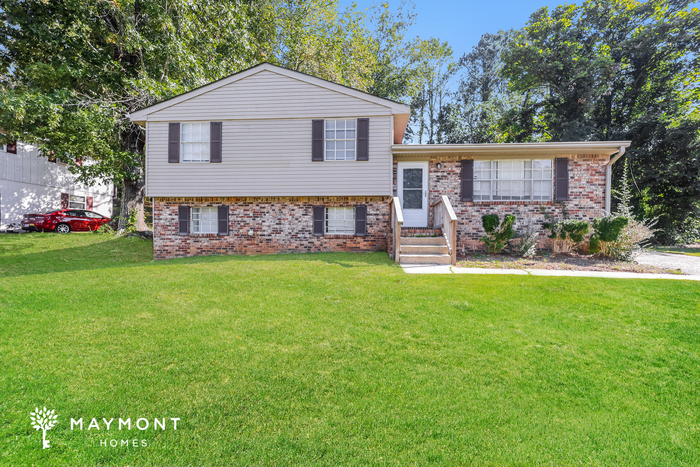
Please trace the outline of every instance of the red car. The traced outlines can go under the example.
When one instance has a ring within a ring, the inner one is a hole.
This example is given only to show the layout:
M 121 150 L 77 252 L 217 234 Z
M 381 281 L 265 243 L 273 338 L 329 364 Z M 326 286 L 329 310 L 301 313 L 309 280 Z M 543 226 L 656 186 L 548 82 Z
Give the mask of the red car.
M 25 214 L 21 224 L 22 230 L 47 231 L 53 231 L 59 233 L 68 233 L 72 231 L 93 231 L 98 229 L 104 224 L 108 223 L 111 219 L 95 212 L 81 209 L 63 209 L 58 211 L 45 214 Z

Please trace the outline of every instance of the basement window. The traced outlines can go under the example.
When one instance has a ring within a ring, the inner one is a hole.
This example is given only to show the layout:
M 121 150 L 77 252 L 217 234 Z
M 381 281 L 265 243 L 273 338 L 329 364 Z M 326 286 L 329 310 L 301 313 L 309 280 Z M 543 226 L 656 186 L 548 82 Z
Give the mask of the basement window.
M 355 213 L 353 207 L 326 207 L 325 234 L 348 235 L 354 235 L 355 231 Z
M 210 234 L 217 234 L 218 211 L 217 207 L 193 207 L 191 210 L 191 233 Z

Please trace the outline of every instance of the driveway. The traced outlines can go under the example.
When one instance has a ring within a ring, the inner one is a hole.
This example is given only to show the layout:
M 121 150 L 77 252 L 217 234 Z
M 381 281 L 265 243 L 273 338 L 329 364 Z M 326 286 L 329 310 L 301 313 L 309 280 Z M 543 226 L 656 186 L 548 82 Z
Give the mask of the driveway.
M 700 275 L 700 257 L 680 254 L 665 253 L 650 251 L 646 251 L 635 257 L 635 261 L 641 264 L 649 265 L 669 269 L 680 269 L 683 273 L 695 275 Z

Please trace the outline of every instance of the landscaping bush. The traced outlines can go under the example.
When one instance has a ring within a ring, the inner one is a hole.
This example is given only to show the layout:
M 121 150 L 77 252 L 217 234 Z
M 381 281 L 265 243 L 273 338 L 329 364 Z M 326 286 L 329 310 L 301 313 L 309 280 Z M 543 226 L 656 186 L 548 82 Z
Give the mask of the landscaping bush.
M 543 224 L 550 232 L 548 237 L 554 240 L 553 249 L 555 253 L 569 253 L 578 247 L 590 230 L 590 226 L 586 221 L 570 219 L 557 220 L 552 220 Z
M 108 224 L 104 224 L 98 229 L 91 232 L 94 232 L 92 233 L 97 235 L 114 236 L 117 234 L 116 230 L 113 228 Z
M 501 252 L 512 238 L 514 234 L 513 225 L 516 217 L 512 215 L 506 215 L 501 223 L 498 215 L 492 214 L 482 216 L 482 225 L 487 234 L 479 240 L 485 243 L 489 253 L 496 254 Z
M 653 218 L 638 220 L 634 217 L 632 202 L 632 193 L 627 174 L 629 173 L 629 161 L 625 158 L 623 175 L 621 180 L 620 187 L 614 194 L 617 201 L 617 207 L 614 212 L 614 216 L 627 219 L 628 223 L 622 229 L 617 239 L 611 242 L 606 245 L 607 254 L 617 259 L 628 261 L 632 260 L 633 252 L 648 245 L 656 230 L 654 227 L 658 222 L 658 218 Z M 600 250 L 600 245 L 598 241 L 596 249 Z
M 535 223 L 531 216 L 527 216 L 525 223 L 525 230 L 521 233 L 516 233 L 511 245 L 514 252 L 520 256 L 525 257 L 533 257 L 536 253 L 536 247 L 539 235 L 536 229 Z
M 607 216 L 598 219 L 594 219 L 592 223 L 594 231 L 590 243 L 590 253 L 599 253 L 615 259 L 624 259 L 624 255 L 619 242 L 622 231 L 629 223 L 629 219 L 621 216 Z
M 615 219 L 622 219 L 628 222 L 622 227 L 614 240 L 605 241 L 598 237 L 594 234 L 591 239 L 591 253 L 601 253 L 614 259 L 628 261 L 632 259 L 635 250 L 646 247 L 649 243 L 654 234 L 653 221 L 644 220 L 640 221 L 623 217 L 618 217 Z M 608 232 L 608 238 L 614 238 L 613 233 Z

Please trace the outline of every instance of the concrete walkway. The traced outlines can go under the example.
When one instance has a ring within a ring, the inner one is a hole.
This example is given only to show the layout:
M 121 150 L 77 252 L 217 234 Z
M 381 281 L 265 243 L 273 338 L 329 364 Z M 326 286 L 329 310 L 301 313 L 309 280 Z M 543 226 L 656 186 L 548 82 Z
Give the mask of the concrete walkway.
M 700 281 L 700 275 L 685 275 L 663 274 L 640 273 L 616 272 L 582 271 L 560 270 L 526 269 L 498 269 L 476 268 L 463 268 L 446 265 L 416 265 L 406 264 L 401 266 L 406 273 L 411 274 L 463 274 L 486 275 L 512 275 L 560 277 L 588 277 L 603 278 L 626 279 L 662 279 L 679 280 Z
M 634 257 L 635 261 L 641 264 L 649 265 L 667 269 L 680 269 L 684 274 L 700 275 L 700 257 L 688 255 L 668 253 L 652 251 L 646 251 Z

